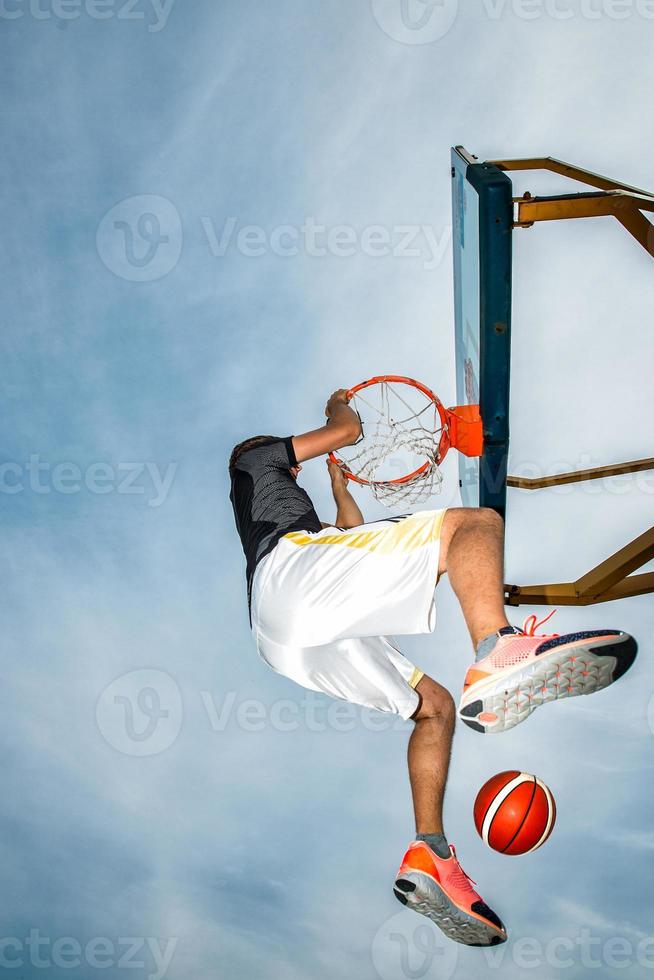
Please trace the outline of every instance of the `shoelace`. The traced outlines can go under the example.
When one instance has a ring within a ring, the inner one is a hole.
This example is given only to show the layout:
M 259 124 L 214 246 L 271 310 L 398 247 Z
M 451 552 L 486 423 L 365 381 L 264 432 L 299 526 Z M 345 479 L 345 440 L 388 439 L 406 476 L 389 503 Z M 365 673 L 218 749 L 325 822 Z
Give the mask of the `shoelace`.
M 454 845 L 450 845 L 451 852 L 456 862 L 456 866 L 451 873 L 451 876 L 457 885 L 464 887 L 470 887 L 476 885 L 476 883 L 463 869 L 459 862 Z
M 558 610 L 554 609 L 545 619 L 538 621 L 537 615 L 532 615 L 527 618 L 523 626 L 523 631 L 525 635 L 533 637 L 536 636 L 536 629 L 542 626 L 550 620 L 555 615 Z M 544 635 L 559 636 L 559 634 L 554 633 L 552 634 L 542 634 Z

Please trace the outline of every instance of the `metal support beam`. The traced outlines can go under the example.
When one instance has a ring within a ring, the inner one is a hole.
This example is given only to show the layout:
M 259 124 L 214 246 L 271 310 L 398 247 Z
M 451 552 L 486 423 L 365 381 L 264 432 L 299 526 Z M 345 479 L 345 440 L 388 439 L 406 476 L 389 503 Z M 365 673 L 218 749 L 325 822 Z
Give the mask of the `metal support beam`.
M 550 157 L 540 157 L 517 160 L 490 161 L 494 167 L 504 171 L 549 171 L 598 189 L 592 192 L 534 198 L 529 192 L 513 201 L 517 209 L 516 227 L 530 227 L 538 222 L 608 216 L 616 218 L 635 239 L 654 257 L 654 225 L 642 212 L 654 212 L 654 194 Z M 654 573 L 630 574 L 654 558 L 654 527 L 574 582 L 527 586 L 505 585 L 505 601 L 510 605 L 585 605 L 654 592 Z M 508 486 L 531 490 L 654 469 L 654 458 L 627 463 L 601 467 L 539 479 L 508 477 Z
M 575 582 L 547 584 L 536 586 L 505 585 L 505 600 L 508 605 L 587 605 L 654 592 L 654 573 L 645 573 L 633 577 L 631 573 L 654 559 L 654 526 Z
M 516 227 L 528 228 L 537 222 L 588 218 L 593 217 L 611 216 L 618 220 L 650 255 L 654 256 L 654 225 L 643 215 L 642 211 L 654 211 L 654 197 L 644 197 L 619 190 L 601 193 L 551 197 L 547 198 L 526 196 L 515 200 L 518 208 Z
M 509 487 L 527 490 L 534 490 L 569 484 L 584 482 L 654 469 L 654 457 L 642 460 L 576 471 L 540 478 L 533 478 L 509 476 L 506 483 Z
M 491 161 L 500 170 L 511 171 L 546 170 L 597 188 L 600 192 L 546 197 L 534 197 L 528 193 L 515 200 L 518 210 L 516 227 L 530 227 L 538 221 L 560 220 L 604 216 L 614 216 L 636 240 L 654 257 L 654 225 L 644 216 L 643 211 L 654 211 L 654 194 L 550 157 L 502 161 Z
M 501 170 L 512 171 L 546 170 L 603 190 L 622 190 L 647 196 L 652 196 L 651 192 L 623 183 L 551 157 L 538 157 L 504 161 L 488 161 Z
M 654 573 L 645 573 L 640 575 L 630 576 L 602 595 L 593 597 L 580 596 L 575 593 L 573 584 L 564 584 L 522 587 L 506 586 L 505 603 L 513 608 L 522 605 L 572 606 L 592 605 L 647 594 L 654 593 Z
M 580 595 L 598 596 L 607 591 L 634 571 L 654 558 L 654 526 L 609 558 L 580 578 L 575 584 Z

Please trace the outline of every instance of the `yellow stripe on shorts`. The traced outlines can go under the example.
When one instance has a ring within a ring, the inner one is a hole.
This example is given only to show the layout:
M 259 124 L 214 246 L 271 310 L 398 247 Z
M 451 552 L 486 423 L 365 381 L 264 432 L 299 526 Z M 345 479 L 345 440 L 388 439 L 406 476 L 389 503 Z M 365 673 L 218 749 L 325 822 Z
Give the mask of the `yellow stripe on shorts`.
M 440 538 L 444 518 L 447 510 L 435 512 L 424 512 L 405 518 L 391 527 L 385 527 L 372 530 L 355 529 L 351 532 L 345 531 L 334 534 L 311 535 L 301 531 L 288 533 L 284 538 L 299 547 L 314 546 L 319 547 L 331 545 L 359 549 L 384 555 L 399 551 L 412 551 Z

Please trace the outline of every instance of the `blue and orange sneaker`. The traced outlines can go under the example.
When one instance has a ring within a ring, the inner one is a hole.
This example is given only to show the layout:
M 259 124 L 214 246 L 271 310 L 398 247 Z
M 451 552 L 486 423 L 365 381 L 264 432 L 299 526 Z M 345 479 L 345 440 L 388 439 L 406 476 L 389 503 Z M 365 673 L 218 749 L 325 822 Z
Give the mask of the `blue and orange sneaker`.
M 400 902 L 409 908 L 428 917 L 452 940 L 470 946 L 494 946 L 506 941 L 507 933 L 500 919 L 473 888 L 474 883 L 463 870 L 457 858 L 454 847 L 450 846 L 450 857 L 446 859 L 440 858 L 425 842 L 415 841 L 408 849 L 397 875 L 394 887 L 394 893 Z
M 538 706 L 555 700 L 593 693 L 607 687 L 622 676 L 633 665 L 637 652 L 637 643 L 629 634 L 614 630 L 585 631 L 564 635 L 536 635 L 535 630 L 550 617 L 538 623 L 535 615 L 527 619 L 523 631 L 510 626 L 499 631 L 496 646 L 488 656 L 472 665 L 467 672 L 459 708 L 459 716 L 469 727 L 481 733 L 499 733 L 511 729 L 526 719 Z

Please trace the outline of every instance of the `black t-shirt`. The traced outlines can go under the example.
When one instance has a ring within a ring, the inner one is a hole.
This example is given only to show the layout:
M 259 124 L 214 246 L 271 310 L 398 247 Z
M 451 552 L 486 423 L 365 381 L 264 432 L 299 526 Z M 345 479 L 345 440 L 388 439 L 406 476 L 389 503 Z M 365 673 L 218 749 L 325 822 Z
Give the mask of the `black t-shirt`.
M 289 470 L 297 465 L 291 437 L 251 448 L 238 458 L 233 476 L 230 497 L 234 511 L 236 524 L 247 562 L 248 602 L 251 598 L 251 588 L 255 570 L 259 562 L 271 552 L 282 537 L 292 531 L 304 530 L 312 532 L 321 531 L 321 524 L 308 494 L 299 486 Z

